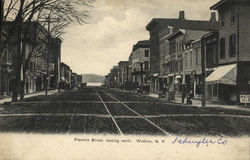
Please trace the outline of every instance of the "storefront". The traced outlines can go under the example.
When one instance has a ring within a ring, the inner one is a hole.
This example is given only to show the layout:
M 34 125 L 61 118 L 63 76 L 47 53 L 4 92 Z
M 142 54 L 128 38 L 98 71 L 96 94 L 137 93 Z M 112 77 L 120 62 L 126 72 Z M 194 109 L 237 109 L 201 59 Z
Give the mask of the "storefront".
M 237 80 L 237 64 L 228 64 L 230 65 L 225 65 L 217 67 L 206 79 L 206 84 L 207 99 L 216 100 L 227 103 L 232 102 L 236 102 L 237 98 L 237 88 L 236 84 Z
M 159 87 L 159 75 L 160 74 L 156 73 L 152 75 L 150 81 L 150 92 L 154 93 L 158 93 L 159 89 L 158 91 Z

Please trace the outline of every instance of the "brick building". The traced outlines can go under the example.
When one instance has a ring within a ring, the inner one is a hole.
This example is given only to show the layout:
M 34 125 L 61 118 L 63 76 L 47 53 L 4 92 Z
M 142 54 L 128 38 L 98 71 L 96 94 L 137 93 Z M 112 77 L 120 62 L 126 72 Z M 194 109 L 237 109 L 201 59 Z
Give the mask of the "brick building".
M 217 99 L 221 101 L 230 102 L 240 102 L 240 95 L 245 93 L 249 93 L 250 89 L 250 44 L 249 46 L 250 38 L 250 0 L 222 0 L 217 3 L 213 5 L 210 9 L 218 11 L 219 15 L 219 20 L 220 24 L 219 31 L 218 54 L 219 52 L 218 60 L 219 66 L 206 80 L 208 84 L 213 85 L 217 88 L 218 94 Z
M 149 79 L 150 61 L 150 56 L 149 41 L 147 40 L 143 40 L 145 41 L 139 41 L 133 46 L 132 59 L 132 65 L 131 63 L 132 69 L 131 73 L 132 81 L 134 82 L 138 82 L 139 85 L 142 85 L 143 83 L 147 83 Z
M 214 14 L 212 14 L 210 21 L 188 20 L 185 19 L 184 11 L 180 11 L 179 14 L 179 18 L 173 19 L 160 18 L 156 18 L 152 19 L 148 25 L 146 27 L 150 34 L 150 53 L 151 51 L 150 60 L 150 70 L 151 82 L 151 86 L 150 88 L 152 93 L 158 93 L 161 89 L 160 80 L 160 76 L 164 76 L 160 74 L 162 68 L 164 71 L 164 67 L 160 64 L 161 60 L 160 59 L 166 54 L 175 48 L 174 44 L 176 43 L 173 40 L 172 44 L 168 44 L 168 40 L 167 39 L 170 35 L 175 34 L 180 31 L 180 29 L 190 30 L 201 31 L 208 31 L 213 30 L 218 27 L 218 23 L 216 21 Z M 174 46 L 173 47 L 169 48 L 170 46 Z

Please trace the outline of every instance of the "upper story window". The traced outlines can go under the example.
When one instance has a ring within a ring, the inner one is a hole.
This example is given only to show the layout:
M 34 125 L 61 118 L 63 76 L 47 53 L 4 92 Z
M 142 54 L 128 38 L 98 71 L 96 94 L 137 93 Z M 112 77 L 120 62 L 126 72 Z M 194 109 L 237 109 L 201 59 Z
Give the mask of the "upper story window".
M 175 46 L 176 42 L 174 40 L 170 42 L 170 54 L 172 54 L 176 52 L 176 44 Z
M 183 61 L 181 59 L 179 62 L 180 71 L 183 71 Z
M 220 26 L 223 27 L 224 27 L 225 23 L 225 17 L 224 12 L 220 12 Z
M 178 61 L 176 61 L 175 64 L 175 72 L 178 72 L 179 68 L 178 69 L 179 65 L 178 67 Z
M 196 48 L 195 51 L 195 65 L 198 65 L 198 48 Z
M 235 20 L 235 14 L 234 9 L 231 9 L 231 15 L 230 20 L 231 24 L 234 24 Z
M 221 38 L 220 41 L 220 58 L 223 59 L 225 58 L 225 38 Z
M 188 58 L 188 56 L 186 55 L 188 55 L 186 51 L 185 56 L 185 66 L 187 66 Z
M 149 57 L 149 50 L 144 50 L 144 57 Z
M 176 47 L 176 51 L 179 52 L 179 44 L 177 42 Z
M 235 34 L 231 34 L 229 38 L 229 51 L 230 57 L 235 57 L 236 55 L 236 38 Z
M 193 56 L 192 51 L 190 51 L 190 66 L 192 66 L 192 60 Z

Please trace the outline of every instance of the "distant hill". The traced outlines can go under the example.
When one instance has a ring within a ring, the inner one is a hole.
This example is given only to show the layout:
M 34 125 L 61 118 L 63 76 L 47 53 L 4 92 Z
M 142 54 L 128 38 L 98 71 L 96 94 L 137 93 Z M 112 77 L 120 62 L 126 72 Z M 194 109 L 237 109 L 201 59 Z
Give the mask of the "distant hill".
M 92 74 L 82 74 L 83 83 L 84 82 L 103 82 L 105 78 L 104 76 Z

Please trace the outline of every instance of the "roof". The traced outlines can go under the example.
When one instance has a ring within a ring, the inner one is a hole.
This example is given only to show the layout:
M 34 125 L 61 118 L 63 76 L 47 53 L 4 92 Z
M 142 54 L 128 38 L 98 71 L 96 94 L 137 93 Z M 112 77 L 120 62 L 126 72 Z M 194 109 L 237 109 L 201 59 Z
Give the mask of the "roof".
M 139 48 L 149 48 L 150 44 L 149 40 L 140 40 L 142 41 L 138 41 L 133 47 L 133 51 L 134 51 Z
M 64 66 L 69 68 L 69 66 L 63 62 L 59 63 Z
M 127 61 L 121 61 L 117 64 L 127 64 L 129 62 Z
M 178 36 L 183 34 L 183 32 L 179 30 L 179 31 L 176 32 L 172 34 L 167 37 L 168 40 L 171 40 L 177 37 L 178 37 Z
M 229 5 L 233 3 L 248 3 L 250 6 L 250 0 L 220 0 L 220 1 L 209 8 L 212 10 L 217 10 L 222 7 L 226 5 Z
M 146 27 L 147 30 L 150 31 L 157 25 L 162 26 L 170 26 L 175 27 L 181 29 L 186 29 L 202 31 L 207 31 L 218 30 L 219 26 L 219 23 L 216 21 L 207 21 L 195 20 L 177 19 L 173 19 L 159 18 L 155 18 L 150 21 L 150 22 Z

